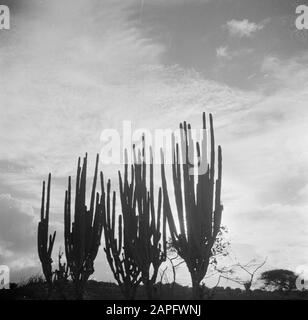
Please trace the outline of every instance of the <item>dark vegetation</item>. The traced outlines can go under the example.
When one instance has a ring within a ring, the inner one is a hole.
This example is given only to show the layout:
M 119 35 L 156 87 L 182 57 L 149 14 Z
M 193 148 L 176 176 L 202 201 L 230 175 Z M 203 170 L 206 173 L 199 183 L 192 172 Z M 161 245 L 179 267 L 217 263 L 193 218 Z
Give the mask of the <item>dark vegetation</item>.
M 216 154 L 213 120 L 210 114 L 209 140 L 207 136 L 205 113 L 203 116 L 203 133 L 200 142 L 194 141 L 190 124 L 180 124 L 180 139 L 178 143 L 172 136 L 172 172 L 173 188 L 168 190 L 163 152 L 161 150 L 161 180 L 155 192 L 153 156 L 151 146 L 147 150 L 143 136 L 141 150 L 133 149 L 134 160 L 130 167 L 125 153 L 124 173 L 119 172 L 119 194 L 121 213 L 116 212 L 117 191 L 112 191 L 110 179 L 105 183 L 103 172 L 98 173 L 99 156 L 97 155 L 90 197 L 90 206 L 86 205 L 87 163 L 87 154 L 82 161 L 78 159 L 75 187 L 74 203 L 72 206 L 72 179 L 68 177 L 68 187 L 65 192 L 64 211 L 64 253 L 59 250 L 57 268 L 51 259 L 56 233 L 49 234 L 49 217 L 51 182 L 51 173 L 48 177 L 47 194 L 43 183 L 41 210 L 41 217 L 38 227 L 38 252 L 45 280 L 39 277 L 30 279 L 27 283 L 0 292 L 0 297 L 10 299 L 101 299 L 105 300 L 124 299 L 213 299 L 306 299 L 306 293 L 294 290 L 296 275 L 287 270 L 275 270 L 264 272 L 261 277 L 265 290 L 250 290 L 254 284 L 257 271 L 262 268 L 266 261 L 256 264 L 242 264 L 237 262 L 230 267 L 225 266 L 219 267 L 217 262 L 220 256 L 228 256 L 228 243 L 224 238 L 225 227 L 221 225 L 223 207 L 221 201 L 222 173 L 222 148 L 218 146 Z M 94 264 L 101 242 L 101 238 L 108 263 L 117 284 L 88 280 L 94 272 Z M 192 287 L 183 287 L 176 283 L 177 266 L 185 263 L 190 274 Z M 172 267 L 173 279 L 172 284 L 162 284 L 164 272 L 160 267 L 164 261 L 169 261 Z M 211 276 L 210 269 L 218 276 L 218 282 L 213 289 L 206 288 L 202 281 Z M 227 279 L 241 285 L 244 290 L 219 287 L 221 279 Z M 247 281 L 234 276 L 234 268 L 239 268 L 249 276 Z M 169 199 L 174 191 L 175 209 L 171 205 Z M 100 192 L 96 190 L 98 176 L 100 180 Z M 148 151 L 150 156 L 148 164 L 145 157 Z M 166 238 L 169 230 L 170 239 Z
M 109 179 L 105 190 L 104 176 L 100 171 L 101 193 L 96 192 L 99 156 L 97 155 L 89 209 L 86 204 L 87 154 L 81 167 L 79 158 L 77 167 L 74 216 L 72 222 L 71 211 L 71 177 L 68 178 L 68 188 L 65 193 L 64 210 L 64 239 L 66 264 L 61 263 L 62 252 L 59 253 L 58 269 L 53 270 L 52 252 L 56 234 L 49 235 L 49 217 L 51 178 L 49 174 L 45 209 L 45 181 L 43 185 L 41 212 L 41 220 L 38 226 L 38 252 L 48 289 L 47 298 L 51 297 L 54 290 L 60 292 L 69 281 L 73 281 L 76 299 L 83 299 L 88 279 L 94 271 L 94 263 L 100 244 L 102 232 L 104 232 L 104 248 L 109 265 L 123 295 L 127 299 L 135 299 L 138 286 L 143 285 L 148 299 L 152 299 L 156 289 L 155 285 L 161 264 L 167 259 L 167 243 L 166 230 L 168 225 L 171 238 L 171 246 L 186 265 L 190 273 L 192 282 L 192 298 L 197 299 L 203 298 L 203 290 L 200 284 L 206 274 L 212 258 L 216 253 L 214 248 L 221 228 L 221 219 L 223 207 L 221 203 L 222 168 L 222 149 L 218 146 L 217 177 L 215 181 L 215 145 L 213 119 L 210 113 L 210 131 L 210 162 L 207 161 L 207 142 L 206 119 L 203 113 L 203 129 L 200 143 L 193 140 L 191 126 L 185 122 L 180 125 L 180 142 L 176 142 L 172 136 L 172 153 L 173 159 L 172 170 L 177 212 L 180 228 L 177 230 L 170 203 L 166 177 L 163 151 L 161 151 L 161 184 L 156 196 L 154 190 L 154 175 L 152 150 L 150 145 L 150 163 L 146 163 L 146 155 L 145 138 L 143 137 L 141 150 L 136 151 L 134 146 L 134 160 L 131 165 L 129 178 L 127 155 L 124 167 L 124 176 L 119 172 L 119 190 L 122 214 L 116 214 L 116 191 L 111 192 L 111 184 Z M 197 157 L 197 167 L 195 162 Z
M 261 280 L 263 280 L 265 286 L 273 290 L 288 291 L 290 291 L 296 289 L 296 282 L 297 276 L 292 271 L 283 269 L 274 269 L 276 270 L 271 270 L 263 272 L 261 276 Z
M 304 300 L 308 299 L 308 292 L 275 290 L 277 291 L 267 291 L 258 289 L 248 292 L 239 288 L 233 289 L 229 288 L 217 287 L 213 289 L 204 288 L 202 299 L 221 300 Z M 48 286 L 46 282 L 43 278 L 32 278 L 26 284 L 12 285 L 10 290 L 0 290 L 0 300 L 44 300 L 48 294 Z M 98 282 L 89 279 L 84 295 L 84 299 L 89 300 L 122 300 L 123 296 L 120 288 L 116 283 Z M 189 300 L 192 296 L 192 288 L 176 284 L 174 285 L 157 283 L 154 287 L 153 299 L 162 300 Z M 70 282 L 66 284 L 61 292 L 54 291 L 49 298 L 52 300 L 71 300 L 75 299 L 75 290 L 73 282 Z M 138 300 L 147 300 L 147 292 L 143 285 L 138 287 L 135 298 Z

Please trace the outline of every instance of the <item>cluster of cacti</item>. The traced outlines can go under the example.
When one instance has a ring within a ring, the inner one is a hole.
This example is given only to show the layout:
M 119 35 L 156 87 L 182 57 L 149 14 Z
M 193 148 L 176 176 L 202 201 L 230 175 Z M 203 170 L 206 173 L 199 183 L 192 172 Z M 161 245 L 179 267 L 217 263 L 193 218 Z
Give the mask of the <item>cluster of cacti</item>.
M 198 299 L 199 293 L 200 283 L 206 274 L 212 252 L 212 248 L 220 228 L 221 218 L 223 208 L 221 204 L 222 155 L 220 145 L 218 148 L 218 177 L 215 184 L 215 145 L 212 115 L 210 113 L 210 161 L 203 173 L 200 169 L 197 176 L 193 171 L 195 167 L 193 160 L 195 151 L 197 152 L 198 166 L 203 166 L 207 158 L 207 147 L 206 123 L 205 114 L 203 114 L 203 126 L 202 147 L 201 151 L 199 143 L 194 144 L 192 137 L 191 128 L 189 124 L 180 124 L 181 138 L 181 148 L 173 139 L 173 162 L 172 166 L 174 190 L 175 194 L 177 213 L 180 229 L 178 232 L 172 212 L 167 189 L 167 183 L 165 173 L 165 167 L 163 161 L 161 167 L 162 175 L 163 197 L 163 206 L 166 213 L 173 246 L 184 260 L 191 275 L 194 297 Z
M 116 201 L 116 195 L 113 191 L 112 202 L 112 206 L 110 192 L 111 187 L 110 180 L 108 180 L 107 187 L 107 196 L 105 192 L 104 187 L 103 175 L 101 174 L 102 193 L 105 203 L 103 223 L 105 240 L 105 248 L 104 248 L 109 265 L 116 280 L 124 296 L 128 300 L 133 300 L 135 296 L 137 288 L 142 281 L 140 271 L 135 261 L 131 252 L 131 247 L 127 242 L 127 235 L 128 229 L 131 229 L 135 227 L 134 221 L 128 221 L 124 230 L 123 225 L 122 215 L 118 215 L 118 237 L 116 234 L 116 215 L 115 211 Z
M 74 216 L 74 222 L 71 221 L 71 177 L 69 177 L 68 184 L 68 188 L 65 194 L 64 219 L 65 229 L 64 227 L 65 249 L 67 263 L 72 279 L 75 284 L 78 298 L 82 299 L 84 291 L 84 287 L 89 277 L 94 271 L 94 263 L 100 244 L 103 222 L 103 197 L 96 193 L 96 187 L 98 167 L 99 156 L 97 155 L 90 202 L 90 207 L 88 210 L 86 203 L 86 187 L 87 165 L 87 154 L 83 161 L 83 166 L 80 165 L 80 157 L 78 161 L 76 180 L 75 205 Z
M 131 167 L 131 182 L 128 181 L 128 169 L 127 160 L 124 166 L 124 182 L 119 171 L 119 177 L 120 191 L 124 228 L 125 232 L 124 236 L 126 245 L 130 246 L 130 250 L 134 260 L 141 272 L 142 281 L 146 288 L 148 298 L 151 299 L 153 294 L 153 287 L 156 281 L 160 265 L 166 260 L 166 217 L 162 210 L 162 195 L 161 188 L 159 188 L 158 197 L 157 210 L 155 209 L 153 157 L 152 151 L 150 147 L 149 182 L 149 187 L 147 184 L 147 170 L 145 148 L 145 140 L 143 135 L 142 142 L 142 150 L 138 152 L 138 158 L 134 147 L 134 163 Z M 152 275 L 150 275 L 151 266 L 153 269 Z
M 124 176 L 119 172 L 119 182 L 121 206 L 121 214 L 116 214 L 116 192 L 111 193 L 111 183 L 109 179 L 105 191 L 103 172 L 100 173 L 101 183 L 101 195 L 96 190 L 99 157 L 97 155 L 89 210 L 86 203 L 87 154 L 81 166 L 79 157 L 77 169 L 74 218 L 73 223 L 71 216 L 71 176 L 68 180 L 68 188 L 65 193 L 64 218 L 64 230 L 66 265 L 61 264 L 59 255 L 59 269 L 55 274 L 67 278 L 68 273 L 75 284 L 78 299 L 82 299 L 86 282 L 94 270 L 94 261 L 97 255 L 103 229 L 104 231 L 106 257 L 113 274 L 126 299 L 134 299 L 138 286 L 143 282 L 150 300 L 153 296 L 153 288 L 161 265 L 166 259 L 166 226 L 168 222 L 173 247 L 184 260 L 191 274 L 194 296 L 198 298 L 200 283 L 206 274 L 216 238 L 220 228 L 222 209 L 220 198 L 221 194 L 222 162 L 221 148 L 218 146 L 218 177 L 215 183 L 215 145 L 212 115 L 210 115 L 210 164 L 200 169 L 207 157 L 207 141 L 205 116 L 203 113 L 203 126 L 202 147 L 193 141 L 190 125 L 180 124 L 181 138 L 180 145 L 173 140 L 173 160 L 172 168 L 177 214 L 180 230 L 177 230 L 175 219 L 172 213 L 168 192 L 164 160 L 161 165 L 162 187 L 158 189 L 157 206 L 155 202 L 153 156 L 151 148 L 149 169 L 147 173 L 145 138 L 142 139 L 142 148 L 137 154 L 134 146 L 134 161 L 131 165 L 130 180 L 128 167 L 127 152 L 125 153 Z M 50 190 L 50 175 L 49 175 L 47 192 L 46 215 L 44 210 L 45 196 L 45 181 L 43 185 L 41 219 L 38 228 L 38 248 L 44 274 L 48 283 L 52 283 L 52 250 L 56 233 L 48 237 Z M 195 175 L 194 157 L 198 158 L 198 175 Z
M 119 177 L 120 193 L 122 212 L 118 219 L 118 237 L 116 237 L 115 230 L 116 217 L 115 212 L 115 206 L 116 196 L 113 192 L 112 209 L 112 215 L 110 212 L 110 181 L 108 181 L 107 188 L 107 196 L 104 223 L 105 243 L 105 250 L 108 262 L 117 281 L 124 295 L 129 299 L 133 299 L 138 286 L 142 281 L 145 286 L 149 300 L 153 295 L 153 288 L 157 278 L 159 268 L 161 264 L 166 258 L 166 218 L 161 209 L 162 197 L 161 188 L 159 188 L 157 210 L 155 210 L 154 183 L 153 174 L 153 158 L 151 148 L 150 151 L 150 157 L 151 161 L 150 165 L 149 188 L 147 184 L 147 176 L 145 156 L 145 141 L 143 136 L 143 144 L 142 151 L 138 153 L 138 160 L 134 149 L 134 164 L 131 165 L 131 180 L 128 179 L 128 173 L 127 152 L 124 167 L 124 181 L 119 171 Z M 154 270 L 150 275 L 151 266 Z M 163 223 L 160 222 L 163 216 Z M 102 181 L 102 189 L 104 184 Z
M 85 285 L 89 277 L 94 271 L 94 262 L 100 245 L 103 223 L 103 207 L 104 209 L 103 197 L 96 193 L 96 187 L 98 168 L 99 156 L 97 155 L 89 210 L 86 204 L 86 187 L 87 165 L 87 155 L 86 155 L 81 168 L 79 157 L 77 169 L 74 217 L 74 222 L 71 221 L 71 176 L 68 180 L 68 188 L 65 193 L 64 216 L 64 238 L 65 246 L 66 264 L 61 262 L 62 253 L 59 253 L 58 270 L 52 271 L 52 251 L 55 239 L 56 232 L 48 237 L 51 175 L 49 173 L 47 190 L 46 213 L 45 210 L 45 182 L 43 182 L 41 213 L 41 219 L 38 225 L 38 251 L 44 275 L 49 287 L 49 296 L 54 286 L 60 287 L 67 279 L 69 274 L 75 285 L 77 299 L 83 299 Z
M 48 179 L 46 201 L 46 209 L 45 206 L 45 180 L 43 183 L 42 193 L 41 210 L 40 221 L 38 224 L 37 241 L 38 239 L 38 252 L 39 258 L 41 262 L 43 273 L 46 279 L 48 286 L 49 295 L 51 294 L 53 277 L 52 262 L 53 262 L 52 257 L 52 253 L 53 247 L 55 240 L 56 235 L 56 231 L 54 231 L 53 235 L 49 235 L 48 228 L 49 230 L 49 220 L 50 198 L 50 194 L 51 174 L 49 174 Z

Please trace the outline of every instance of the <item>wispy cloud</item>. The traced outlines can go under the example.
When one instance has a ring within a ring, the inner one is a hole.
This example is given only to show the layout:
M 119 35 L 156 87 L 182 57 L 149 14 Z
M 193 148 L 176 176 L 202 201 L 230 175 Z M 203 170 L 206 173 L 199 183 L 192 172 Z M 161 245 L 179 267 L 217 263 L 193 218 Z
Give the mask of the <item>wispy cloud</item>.
M 230 56 L 230 54 L 227 46 L 221 46 L 217 48 L 216 51 L 216 55 L 217 57 L 221 57 L 226 58 Z
M 221 46 L 216 49 L 216 54 L 217 58 L 220 58 L 230 60 L 234 58 L 239 57 L 253 53 L 254 50 L 251 48 L 244 48 L 235 50 L 231 50 L 228 46 Z
M 241 37 L 239 38 L 246 37 L 251 37 L 252 35 L 258 31 L 262 30 L 264 28 L 264 24 L 251 22 L 247 19 L 239 20 L 234 20 L 234 19 L 227 22 L 226 27 L 228 30 L 230 35 L 236 37 Z
M 305 87 L 308 81 L 308 74 L 307 70 L 308 66 L 308 53 L 306 52 L 301 55 L 297 57 L 290 59 L 282 59 L 278 56 L 272 55 L 266 56 L 263 61 L 261 68 L 261 71 L 267 80 L 266 83 L 271 82 L 276 85 L 277 88 L 281 88 L 282 85 L 287 88 L 300 89 Z

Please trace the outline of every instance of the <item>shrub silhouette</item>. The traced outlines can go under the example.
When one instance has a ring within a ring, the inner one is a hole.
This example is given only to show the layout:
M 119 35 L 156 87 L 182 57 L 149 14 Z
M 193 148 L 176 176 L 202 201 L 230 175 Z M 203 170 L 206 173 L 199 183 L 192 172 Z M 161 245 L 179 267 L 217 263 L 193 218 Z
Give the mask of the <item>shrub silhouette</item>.
M 260 278 L 264 283 L 265 287 L 272 289 L 285 291 L 289 291 L 295 289 L 296 287 L 296 280 L 297 276 L 296 275 L 293 271 L 282 269 L 276 269 L 272 270 L 266 271 L 262 273 Z

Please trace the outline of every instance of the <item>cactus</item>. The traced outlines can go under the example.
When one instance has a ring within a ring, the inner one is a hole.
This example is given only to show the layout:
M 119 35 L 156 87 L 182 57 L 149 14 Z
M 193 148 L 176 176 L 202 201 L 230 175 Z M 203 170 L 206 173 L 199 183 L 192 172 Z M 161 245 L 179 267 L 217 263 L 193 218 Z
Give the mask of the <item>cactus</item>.
M 142 154 L 138 153 L 138 159 L 137 161 L 134 147 L 135 162 L 131 167 L 131 178 L 129 183 L 128 174 L 127 151 L 124 169 L 124 180 L 119 172 L 119 177 L 120 193 L 122 212 L 118 219 L 118 241 L 115 236 L 115 203 L 116 199 L 115 192 L 113 193 L 112 208 L 112 213 L 110 213 L 110 180 L 107 184 L 107 198 L 104 222 L 105 239 L 107 259 L 114 275 L 124 295 L 128 299 L 133 299 L 137 288 L 141 281 L 145 286 L 148 298 L 152 300 L 153 294 L 153 288 L 157 278 L 159 268 L 161 264 L 166 258 L 166 216 L 161 214 L 162 192 L 160 187 L 158 194 L 158 206 L 156 212 L 154 202 L 153 158 L 151 149 L 150 177 L 149 190 L 146 181 L 145 145 L 143 136 L 143 145 Z M 150 268 L 153 267 L 153 272 L 150 276 Z
M 177 252 L 184 260 L 191 275 L 193 290 L 193 298 L 200 298 L 200 283 L 206 274 L 216 237 L 220 229 L 221 218 L 223 208 L 221 204 L 222 159 L 222 153 L 220 145 L 218 148 L 218 176 L 215 183 L 214 179 L 215 173 L 215 145 L 213 123 L 212 115 L 210 113 L 210 164 L 207 165 L 207 169 L 196 177 L 190 170 L 195 166 L 188 161 L 193 157 L 195 150 L 196 150 L 200 166 L 204 162 L 207 157 L 207 148 L 206 121 L 205 114 L 203 114 L 203 125 L 202 148 L 201 152 L 199 143 L 196 143 L 196 149 L 195 149 L 192 137 L 190 124 L 180 124 L 181 138 L 182 170 L 181 168 L 179 144 L 173 139 L 173 162 L 172 166 L 173 180 L 177 212 L 180 230 L 178 232 L 173 216 L 168 195 L 163 154 L 161 167 L 163 194 L 163 210 L 166 212 L 172 243 Z
M 67 281 L 68 277 L 69 270 L 67 264 L 61 262 L 63 255 L 63 253 L 60 247 L 58 255 L 58 268 L 59 269 L 55 270 L 55 279 L 56 281 L 65 282 Z
M 60 247 L 58 255 L 58 268 L 54 273 L 54 277 L 53 284 L 62 300 L 66 300 L 65 291 L 65 287 L 68 281 L 69 269 L 66 263 L 62 263 L 61 261 L 63 256 L 63 253 Z
M 103 211 L 103 224 L 105 240 L 105 246 L 104 250 L 106 254 L 107 260 L 114 276 L 120 288 L 122 293 L 127 300 L 133 300 L 137 289 L 141 281 L 140 271 L 133 258 L 131 251 L 131 247 L 128 243 L 127 230 L 123 231 L 122 219 L 122 215 L 118 215 L 118 240 L 116 237 L 115 224 L 116 226 L 116 216 L 115 212 L 116 200 L 116 193 L 113 191 L 112 202 L 112 210 L 111 207 L 111 200 L 110 193 L 111 185 L 110 180 L 108 180 L 107 187 L 107 196 L 104 187 L 104 180 L 102 172 L 101 174 L 101 181 L 103 200 L 105 204 Z M 134 227 L 135 225 L 132 221 L 130 226 Z
M 48 296 L 50 296 L 52 289 L 53 276 L 52 265 L 53 261 L 51 257 L 56 235 L 56 231 L 54 231 L 53 235 L 48 235 L 49 221 L 50 198 L 50 194 L 51 174 L 49 174 L 48 179 L 47 191 L 46 202 L 46 211 L 45 208 L 45 180 L 43 183 L 42 193 L 41 210 L 41 215 L 40 220 L 38 224 L 38 253 L 41 263 L 44 275 L 48 285 Z
M 71 176 L 68 180 L 68 188 L 65 193 L 64 220 L 65 226 L 64 231 L 65 247 L 65 251 L 67 262 L 71 277 L 75 285 L 76 291 L 77 299 L 83 299 L 84 289 L 89 276 L 94 273 L 94 261 L 97 255 L 100 244 L 103 222 L 103 206 L 102 197 L 96 191 L 96 185 L 98 168 L 99 156 L 97 155 L 89 210 L 86 205 L 86 186 L 87 164 L 87 153 L 84 158 L 82 168 L 80 164 L 80 157 L 78 160 L 76 183 L 74 222 L 71 223 Z
M 120 171 L 119 174 L 120 193 L 126 242 L 130 247 L 133 258 L 141 271 L 142 282 L 145 286 L 149 300 L 153 298 L 153 288 L 157 278 L 159 268 L 162 262 L 166 260 L 166 215 L 161 213 L 162 193 L 160 187 L 158 194 L 158 203 L 157 212 L 155 209 L 153 166 L 153 156 L 151 147 L 150 149 L 150 163 L 149 167 L 150 171 L 149 191 L 147 184 L 147 170 L 145 148 L 145 140 L 143 135 L 142 142 L 142 152 L 138 154 L 138 160 L 136 156 L 135 146 L 134 149 L 134 165 L 131 166 L 131 182 L 128 181 L 128 166 L 126 161 L 124 168 L 124 182 L 122 179 Z M 150 277 L 150 269 L 152 265 L 154 271 Z M 164 222 L 161 224 L 161 217 Z

